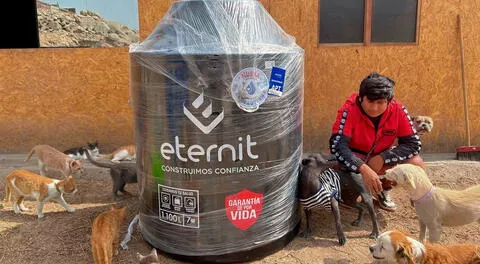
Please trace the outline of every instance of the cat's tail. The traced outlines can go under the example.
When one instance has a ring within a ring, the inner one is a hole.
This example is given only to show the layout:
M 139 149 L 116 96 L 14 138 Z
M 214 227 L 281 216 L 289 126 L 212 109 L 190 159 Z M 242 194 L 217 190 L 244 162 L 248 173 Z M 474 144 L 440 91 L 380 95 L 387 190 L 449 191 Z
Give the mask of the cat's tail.
M 25 160 L 25 162 L 29 161 L 31 157 L 35 152 L 35 147 L 33 147 Z
M 114 154 L 112 153 L 108 154 L 106 154 L 101 157 L 102 159 L 111 160 L 113 158 Z
M 7 177 L 10 175 L 7 175 L 5 183 L 5 193 L 4 202 L 10 202 L 11 198 L 11 194 L 12 190 L 10 189 L 13 188 L 9 185 L 11 185 L 10 179 L 11 181 L 10 177 Z
M 101 245 L 101 241 L 97 241 L 91 240 L 92 252 L 93 257 L 94 261 L 95 264 L 109 263 L 113 263 L 110 256 L 109 251 L 112 250 L 112 256 L 113 254 L 113 250 L 106 247 L 110 247 L 113 245 L 107 246 L 103 246 Z
M 94 159 L 96 158 L 91 157 L 90 153 L 89 152 L 85 152 L 86 155 L 88 160 L 94 165 L 99 166 L 97 167 L 108 168 L 112 168 L 113 166 L 113 164 L 106 163 L 100 162 L 96 160 Z

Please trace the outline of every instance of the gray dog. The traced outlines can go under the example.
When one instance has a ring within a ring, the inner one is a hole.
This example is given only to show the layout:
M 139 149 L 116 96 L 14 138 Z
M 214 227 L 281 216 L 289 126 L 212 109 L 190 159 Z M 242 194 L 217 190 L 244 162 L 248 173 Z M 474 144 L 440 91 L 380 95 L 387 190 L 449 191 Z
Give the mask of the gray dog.
M 312 230 L 311 221 L 311 209 L 318 207 L 323 207 L 332 210 L 335 220 L 335 224 L 340 245 L 344 245 L 347 241 L 341 225 L 340 218 L 339 202 L 343 202 L 341 189 L 345 188 L 356 194 L 348 196 L 356 197 L 361 196 L 364 204 L 366 205 L 372 220 L 373 229 L 370 238 L 376 238 L 380 233 L 377 217 L 373 207 L 373 201 L 371 196 L 363 185 L 363 181 L 360 175 L 349 173 L 342 173 L 341 177 L 337 171 L 329 168 L 331 164 L 320 154 L 310 154 L 307 158 L 303 159 L 299 177 L 299 198 L 305 213 L 306 219 L 306 230 L 299 235 L 307 238 L 311 234 Z M 359 209 L 358 218 L 351 224 L 357 226 L 361 224 L 364 212 L 364 209 L 358 202 L 354 201 L 354 206 Z

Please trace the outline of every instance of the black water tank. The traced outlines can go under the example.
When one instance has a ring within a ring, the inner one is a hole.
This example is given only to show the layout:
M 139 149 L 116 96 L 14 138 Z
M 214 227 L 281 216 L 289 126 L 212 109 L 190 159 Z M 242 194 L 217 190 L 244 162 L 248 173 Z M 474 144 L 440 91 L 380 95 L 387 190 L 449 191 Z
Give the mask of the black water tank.
M 262 257 L 285 246 L 297 233 L 300 220 L 296 195 L 298 169 L 302 152 L 303 71 L 304 51 L 274 21 L 258 1 L 252 0 L 195 0 L 175 2 L 150 36 L 142 43 L 131 47 L 131 89 L 134 106 L 140 195 L 140 225 L 143 236 L 151 245 L 177 258 L 197 262 L 242 262 Z

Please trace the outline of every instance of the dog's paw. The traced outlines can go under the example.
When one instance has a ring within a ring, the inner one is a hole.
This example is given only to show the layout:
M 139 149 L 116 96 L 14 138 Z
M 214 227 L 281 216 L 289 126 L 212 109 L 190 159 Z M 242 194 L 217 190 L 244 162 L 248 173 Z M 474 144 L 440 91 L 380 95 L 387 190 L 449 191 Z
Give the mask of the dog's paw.
M 347 238 L 343 235 L 339 237 L 339 243 L 342 247 L 343 246 L 346 244 L 347 240 Z
M 356 226 L 357 227 L 361 225 L 362 221 L 361 219 L 358 219 L 354 221 L 350 224 L 353 226 Z
M 369 236 L 369 238 L 374 239 L 378 238 L 379 234 L 379 232 L 375 231 L 373 231 Z

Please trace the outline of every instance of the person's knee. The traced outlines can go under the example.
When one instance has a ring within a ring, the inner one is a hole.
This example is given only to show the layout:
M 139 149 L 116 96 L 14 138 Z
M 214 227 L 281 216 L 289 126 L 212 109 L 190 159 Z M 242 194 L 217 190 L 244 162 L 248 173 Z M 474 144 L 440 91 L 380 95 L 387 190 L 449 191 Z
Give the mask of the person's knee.
M 407 160 L 407 163 L 422 167 L 424 166 L 424 162 L 420 155 L 416 155 L 411 158 Z

